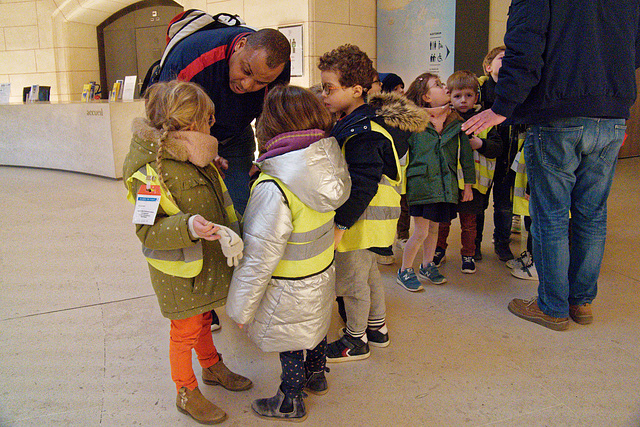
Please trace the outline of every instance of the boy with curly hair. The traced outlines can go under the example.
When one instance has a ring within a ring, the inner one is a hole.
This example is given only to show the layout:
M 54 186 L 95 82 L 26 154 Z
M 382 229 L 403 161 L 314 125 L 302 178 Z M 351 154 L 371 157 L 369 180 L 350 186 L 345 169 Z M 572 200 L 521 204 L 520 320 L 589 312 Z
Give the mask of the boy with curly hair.
M 386 311 L 384 289 L 377 263 L 377 254 L 393 243 L 400 210 L 399 186 L 402 174 L 399 159 L 407 152 L 409 136 L 427 121 L 422 111 L 408 100 L 397 94 L 372 94 L 367 104 L 367 94 L 377 76 L 371 60 L 357 46 L 346 44 L 326 53 L 320 58 L 318 66 L 321 72 L 323 102 L 330 112 L 341 116 L 331 133 L 338 141 L 347 162 L 352 183 L 350 198 L 335 212 L 336 270 L 336 294 L 344 299 L 347 320 L 340 339 L 327 345 L 327 362 L 339 362 L 364 359 L 370 356 L 369 344 L 378 347 L 386 347 L 390 343 L 386 322 Z

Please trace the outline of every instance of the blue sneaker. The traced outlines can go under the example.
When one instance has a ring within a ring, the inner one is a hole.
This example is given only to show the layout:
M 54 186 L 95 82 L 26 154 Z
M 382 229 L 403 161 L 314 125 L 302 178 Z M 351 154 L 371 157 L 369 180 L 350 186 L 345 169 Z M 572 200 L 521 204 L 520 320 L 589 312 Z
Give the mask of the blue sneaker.
M 446 283 L 447 279 L 440 273 L 436 265 L 432 262 L 425 267 L 421 263 L 419 270 L 418 277 L 424 280 L 428 280 L 432 283 L 438 285 Z
M 419 291 L 423 289 L 422 285 L 417 278 L 413 268 L 406 268 L 404 271 L 398 270 L 396 282 L 401 286 L 407 290 L 411 292 L 415 292 Z

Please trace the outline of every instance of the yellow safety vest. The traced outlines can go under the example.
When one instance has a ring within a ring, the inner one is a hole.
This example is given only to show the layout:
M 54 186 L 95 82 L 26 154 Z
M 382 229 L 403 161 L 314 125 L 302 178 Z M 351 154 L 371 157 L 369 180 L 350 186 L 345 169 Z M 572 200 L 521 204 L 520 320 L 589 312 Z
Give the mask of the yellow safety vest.
M 334 211 L 323 213 L 316 211 L 305 204 L 278 179 L 262 172 L 259 177 L 253 185 L 252 189 L 261 182 L 270 181 L 275 183 L 284 195 L 292 215 L 293 230 L 290 236 L 284 253 L 272 275 L 273 278 L 300 279 L 320 273 L 332 264 L 334 257 Z
M 523 151 L 524 139 L 519 137 L 518 140 L 518 154 L 517 156 L 518 160 L 517 164 L 513 194 L 513 214 L 520 215 L 529 216 L 529 201 L 525 198 L 528 181 L 526 170 L 525 160 Z
M 148 263 L 161 272 L 174 276 L 188 278 L 197 276 L 203 268 L 202 242 L 198 241 L 194 246 L 179 249 L 167 250 L 152 249 L 142 246 L 142 251 Z M 149 178 L 151 184 L 159 186 L 161 190 L 160 206 L 167 215 L 175 215 L 182 212 L 173 200 L 169 191 L 164 189 L 160 184 L 157 172 L 148 163 L 127 179 L 128 191 L 127 199 L 135 205 L 137 189 L 133 186 L 135 179 L 145 184 Z M 223 193 L 223 199 L 226 212 L 230 222 L 230 228 L 240 234 L 239 222 L 228 191 L 216 168 L 213 167 L 219 179 Z
M 483 155 L 477 152 L 477 150 L 473 150 L 474 163 L 476 176 L 476 181 L 471 188 L 474 188 L 483 194 L 487 194 L 488 190 L 492 183 L 495 172 L 496 164 L 496 160 L 487 158 Z M 459 190 L 463 190 L 465 185 L 462 167 L 458 156 L 457 173 Z M 486 139 L 491 127 L 479 133 L 478 137 L 482 139 Z M 460 151 L 460 146 L 458 151 Z
M 378 185 L 378 191 L 356 223 L 345 232 L 336 250 L 340 252 L 344 252 L 375 247 L 387 247 L 393 244 L 395 237 L 397 221 L 400 215 L 400 195 L 403 178 L 406 173 L 406 164 L 403 170 L 391 136 L 388 131 L 378 124 L 371 121 L 371 130 L 382 134 L 390 141 L 394 156 L 398 173 L 398 180 L 392 180 L 384 174 Z M 351 137 L 348 137 L 341 149 L 344 155 L 346 145 Z

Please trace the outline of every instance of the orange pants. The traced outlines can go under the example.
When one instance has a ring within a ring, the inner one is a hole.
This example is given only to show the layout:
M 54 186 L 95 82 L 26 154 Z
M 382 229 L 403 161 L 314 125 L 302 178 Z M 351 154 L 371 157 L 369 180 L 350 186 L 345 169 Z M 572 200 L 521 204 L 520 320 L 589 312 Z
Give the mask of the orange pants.
M 177 390 L 184 386 L 191 390 L 195 389 L 198 385 L 198 383 L 192 367 L 192 349 L 194 349 L 202 368 L 207 368 L 213 365 L 219 361 L 219 357 L 213 342 L 210 328 L 212 320 L 212 316 L 210 312 L 206 312 L 186 319 L 175 320 L 171 320 L 170 337 L 170 354 L 171 376 L 176 385 Z

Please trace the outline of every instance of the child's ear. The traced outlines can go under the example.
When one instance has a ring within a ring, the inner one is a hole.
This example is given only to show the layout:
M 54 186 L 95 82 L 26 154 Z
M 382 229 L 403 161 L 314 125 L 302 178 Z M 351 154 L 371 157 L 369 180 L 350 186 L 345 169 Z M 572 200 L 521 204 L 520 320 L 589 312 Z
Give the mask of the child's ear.
M 354 85 L 353 88 L 354 92 L 354 98 L 358 98 L 363 96 L 363 94 L 364 90 L 362 86 L 358 85 Z
M 422 95 L 422 100 L 428 105 L 430 105 L 430 101 L 431 99 L 428 94 L 429 93 L 426 93 Z

